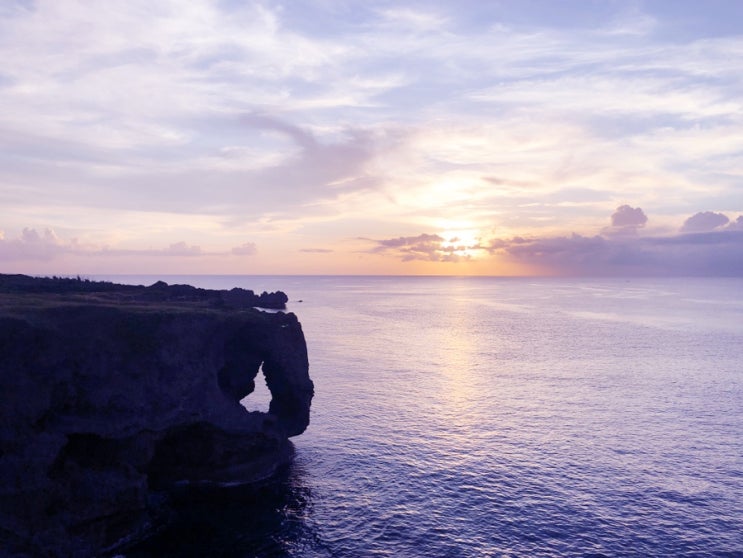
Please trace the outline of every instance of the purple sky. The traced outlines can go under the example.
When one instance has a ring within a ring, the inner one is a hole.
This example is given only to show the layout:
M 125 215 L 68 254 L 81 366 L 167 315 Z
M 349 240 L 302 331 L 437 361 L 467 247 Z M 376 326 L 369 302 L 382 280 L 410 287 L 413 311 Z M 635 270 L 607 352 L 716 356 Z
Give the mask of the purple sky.
M 743 275 L 743 1 L 540 1 L 376 2 L 317 0 L 304 2 L 4 0 L 0 6 L 0 271 L 42 274 L 163 273 L 385 273 L 641 275 Z

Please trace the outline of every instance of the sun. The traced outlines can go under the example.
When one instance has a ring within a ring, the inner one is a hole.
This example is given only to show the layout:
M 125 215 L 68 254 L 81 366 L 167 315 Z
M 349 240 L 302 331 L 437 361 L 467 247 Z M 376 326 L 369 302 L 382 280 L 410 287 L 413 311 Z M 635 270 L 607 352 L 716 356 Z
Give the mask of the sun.
M 476 259 L 484 254 L 484 249 L 481 244 L 481 238 L 478 230 L 474 229 L 446 229 L 438 235 L 443 239 L 440 245 L 440 250 L 444 253 L 449 254 L 454 257 L 466 259 Z

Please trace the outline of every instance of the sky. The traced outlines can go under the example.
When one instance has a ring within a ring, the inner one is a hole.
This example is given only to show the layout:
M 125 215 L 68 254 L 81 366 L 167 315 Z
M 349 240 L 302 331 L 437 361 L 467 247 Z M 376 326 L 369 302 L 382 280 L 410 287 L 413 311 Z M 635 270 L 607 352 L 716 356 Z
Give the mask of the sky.
M 401 274 L 622 276 L 743 276 L 743 3 L 738 0 L 522 0 L 394 1 L 312 0 L 287 2 L 220 0 L 2 0 L 0 14 L 0 272 L 38 274 Z

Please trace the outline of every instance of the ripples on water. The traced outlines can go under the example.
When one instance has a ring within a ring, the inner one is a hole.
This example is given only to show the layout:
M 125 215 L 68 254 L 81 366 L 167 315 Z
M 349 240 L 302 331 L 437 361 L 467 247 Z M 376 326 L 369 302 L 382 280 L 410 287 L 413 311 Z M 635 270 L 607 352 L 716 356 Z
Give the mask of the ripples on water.
M 177 280 L 207 287 L 245 286 L 256 291 L 282 289 L 300 303 L 289 303 L 303 324 L 316 391 L 310 429 L 295 440 L 296 462 L 282 477 L 256 491 L 205 496 L 184 503 L 180 523 L 130 556 L 309 556 L 743 556 L 743 309 L 741 280 L 668 280 L 596 281 L 427 278 L 262 277 L 258 278 L 182 277 Z

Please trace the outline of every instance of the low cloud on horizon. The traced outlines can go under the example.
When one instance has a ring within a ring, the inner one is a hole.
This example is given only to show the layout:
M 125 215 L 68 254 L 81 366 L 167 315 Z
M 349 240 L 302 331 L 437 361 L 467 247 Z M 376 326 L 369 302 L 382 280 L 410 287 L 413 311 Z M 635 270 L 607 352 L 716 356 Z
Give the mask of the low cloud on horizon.
M 67 254 L 72 254 L 94 258 L 101 256 L 177 257 L 192 258 L 231 254 L 237 256 L 247 256 L 254 255 L 257 251 L 255 243 L 248 243 L 232 248 L 229 252 L 213 251 L 206 251 L 197 245 L 190 245 L 183 241 L 172 243 L 164 248 L 132 249 L 79 243 L 77 239 L 62 239 L 52 228 L 45 228 L 41 234 L 34 228 L 27 228 L 22 230 L 20 235 L 13 238 L 7 238 L 4 232 L 0 230 L 0 261 L 50 261 Z
M 733 221 L 721 213 L 699 212 L 688 218 L 676 234 L 639 236 L 636 231 L 650 221 L 642 209 L 623 204 L 611 215 L 611 226 L 592 236 L 574 233 L 563 236 L 516 236 L 508 238 L 496 238 L 470 245 L 460 245 L 437 234 L 427 234 L 378 240 L 366 239 L 375 244 L 368 252 L 399 258 L 403 261 L 440 261 L 457 262 L 471 259 L 474 252 L 495 256 L 555 275 L 586 275 L 605 276 L 609 275 L 676 276 L 743 276 L 743 214 Z M 633 234 L 616 234 L 629 231 Z
M 509 237 L 485 236 L 469 240 L 441 233 L 426 233 L 382 239 L 362 237 L 357 240 L 373 245 L 361 252 L 397 259 L 403 262 L 438 262 L 455 264 L 496 257 L 503 261 L 521 264 L 548 274 L 565 275 L 743 275 L 743 214 L 732 218 L 720 212 L 697 212 L 686 219 L 676 233 L 639 235 L 639 231 L 651 221 L 641 208 L 622 204 L 610 217 L 610 224 L 593 235 L 574 233 L 563 235 L 517 235 Z M 246 242 L 227 251 L 210 250 L 182 241 L 171 243 L 163 248 L 134 249 L 81 243 L 76 238 L 64 239 L 51 228 L 38 229 L 26 227 L 16 237 L 9 237 L 0 230 L 0 260 L 5 261 L 51 261 L 68 254 L 93 258 L 104 256 L 110 257 L 181 258 L 195 259 L 215 256 L 250 257 L 258 253 L 256 242 Z M 337 250 L 326 248 L 299 248 L 299 252 L 307 254 L 335 254 Z

